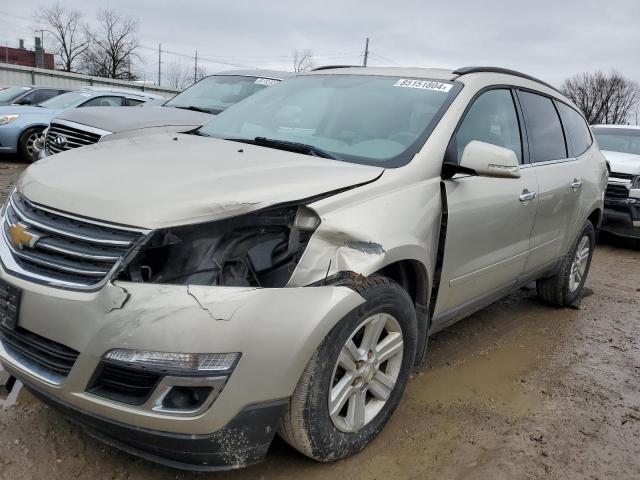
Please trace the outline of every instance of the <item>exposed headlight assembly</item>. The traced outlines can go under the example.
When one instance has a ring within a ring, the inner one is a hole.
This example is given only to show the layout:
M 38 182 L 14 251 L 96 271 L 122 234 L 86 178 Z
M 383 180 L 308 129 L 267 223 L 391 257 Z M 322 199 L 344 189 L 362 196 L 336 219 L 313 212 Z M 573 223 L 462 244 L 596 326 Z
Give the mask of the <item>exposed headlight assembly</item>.
M 295 206 L 280 207 L 213 222 L 157 230 L 136 255 L 120 273 L 119 279 L 140 282 L 190 285 L 278 287 L 285 286 L 299 261 L 311 236 L 320 223 L 319 217 L 307 206 Z
M 4 125 L 12 122 L 16 120 L 20 116 L 17 114 L 8 114 L 4 115 L 0 115 L 0 125 Z

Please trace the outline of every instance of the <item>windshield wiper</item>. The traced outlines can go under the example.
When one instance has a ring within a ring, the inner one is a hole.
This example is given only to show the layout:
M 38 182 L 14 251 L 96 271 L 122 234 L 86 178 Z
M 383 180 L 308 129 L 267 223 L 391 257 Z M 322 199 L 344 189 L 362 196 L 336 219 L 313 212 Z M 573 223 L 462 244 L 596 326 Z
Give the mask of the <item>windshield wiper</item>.
M 250 139 L 228 138 L 227 140 L 235 141 L 263 146 L 267 147 L 276 148 L 289 151 L 306 154 L 318 157 L 336 160 L 342 160 L 341 158 L 318 147 L 308 144 L 264 137 L 256 137 L 252 140 Z
M 183 109 L 188 110 L 204 113 L 211 114 L 215 114 L 219 113 L 219 111 L 215 111 L 191 105 L 192 106 L 184 106 L 166 105 L 168 106 L 172 106 L 175 108 Z

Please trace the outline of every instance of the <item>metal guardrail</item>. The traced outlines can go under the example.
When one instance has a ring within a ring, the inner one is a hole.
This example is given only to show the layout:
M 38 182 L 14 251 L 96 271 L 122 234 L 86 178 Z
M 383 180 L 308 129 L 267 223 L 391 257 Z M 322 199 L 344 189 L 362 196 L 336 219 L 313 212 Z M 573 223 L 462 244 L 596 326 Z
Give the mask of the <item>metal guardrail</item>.
M 62 88 L 69 87 L 98 86 L 124 88 L 145 91 L 161 95 L 167 97 L 171 97 L 180 92 L 180 90 L 166 87 L 162 87 L 127 81 L 52 70 L 0 63 L 0 84 L 7 85 L 33 85 Z

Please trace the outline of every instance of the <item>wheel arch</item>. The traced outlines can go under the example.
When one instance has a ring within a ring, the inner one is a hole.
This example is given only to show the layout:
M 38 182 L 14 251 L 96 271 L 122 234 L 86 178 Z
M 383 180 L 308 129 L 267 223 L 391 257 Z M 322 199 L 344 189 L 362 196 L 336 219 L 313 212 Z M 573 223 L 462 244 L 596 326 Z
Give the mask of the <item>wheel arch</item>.
M 602 221 L 603 213 L 602 215 L 602 211 L 599 207 L 592 210 L 587 219 L 593 224 L 596 231 L 599 229 Z
M 30 130 L 36 128 L 42 128 L 43 130 L 47 128 L 48 124 L 41 123 L 37 121 L 36 123 L 32 123 L 22 127 L 22 128 L 17 136 L 16 141 L 16 146 L 18 153 L 20 150 L 23 136 Z
M 429 303 L 430 284 L 427 269 L 423 263 L 414 259 L 404 259 L 389 263 L 374 273 L 390 278 L 400 285 L 410 296 L 414 304 L 418 321 L 418 343 L 416 351 L 415 365 L 420 364 L 424 358 L 430 324 Z

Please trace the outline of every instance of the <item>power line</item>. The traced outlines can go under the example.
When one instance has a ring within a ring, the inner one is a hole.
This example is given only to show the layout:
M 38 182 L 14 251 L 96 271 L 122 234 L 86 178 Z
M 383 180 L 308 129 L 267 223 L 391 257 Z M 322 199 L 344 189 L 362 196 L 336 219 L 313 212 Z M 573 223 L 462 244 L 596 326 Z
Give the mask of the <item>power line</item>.
M 377 57 L 381 60 L 388 63 L 399 67 L 403 67 L 404 66 L 400 64 L 377 53 L 375 52 L 371 52 L 370 50 L 369 54 L 373 56 Z

